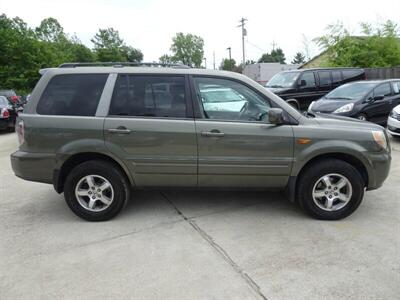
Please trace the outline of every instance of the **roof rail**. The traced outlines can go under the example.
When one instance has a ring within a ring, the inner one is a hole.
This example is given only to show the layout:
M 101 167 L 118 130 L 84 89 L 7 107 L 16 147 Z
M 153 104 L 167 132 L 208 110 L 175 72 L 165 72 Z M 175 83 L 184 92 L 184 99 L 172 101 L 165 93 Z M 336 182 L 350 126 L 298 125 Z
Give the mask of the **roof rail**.
M 98 62 L 88 63 L 84 62 L 86 63 L 64 63 L 60 65 L 59 64 L 59 68 L 67 68 L 86 67 L 107 66 L 116 67 L 120 67 L 131 66 L 138 67 L 142 66 L 149 67 L 161 67 L 180 68 L 185 69 L 192 68 L 188 66 L 183 64 L 175 63 L 158 63 L 136 62 Z

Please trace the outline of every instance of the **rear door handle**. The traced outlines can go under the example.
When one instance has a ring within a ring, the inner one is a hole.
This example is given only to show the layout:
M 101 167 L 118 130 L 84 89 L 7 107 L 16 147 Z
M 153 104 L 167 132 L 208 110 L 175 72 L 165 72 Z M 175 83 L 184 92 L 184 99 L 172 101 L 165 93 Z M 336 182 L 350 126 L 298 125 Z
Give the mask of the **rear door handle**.
M 205 132 L 201 132 L 201 136 L 206 137 L 221 137 L 225 136 L 225 133 L 221 132 L 217 130 L 211 130 L 213 131 Z
M 119 128 L 113 128 L 106 130 L 110 133 L 119 134 L 127 134 L 131 133 L 131 130 L 126 128 L 127 127 L 121 126 L 117 127 Z

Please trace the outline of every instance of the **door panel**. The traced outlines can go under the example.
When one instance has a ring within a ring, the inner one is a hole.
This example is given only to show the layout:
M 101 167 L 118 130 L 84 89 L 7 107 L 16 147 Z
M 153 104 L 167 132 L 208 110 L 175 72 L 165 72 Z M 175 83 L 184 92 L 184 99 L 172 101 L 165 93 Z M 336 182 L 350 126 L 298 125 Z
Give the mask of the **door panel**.
M 293 161 L 293 133 L 290 125 L 279 126 L 257 123 L 212 121 L 210 120 L 196 120 L 196 126 L 198 143 L 199 163 L 198 172 L 199 176 L 198 181 L 198 186 L 239 187 L 284 187 L 288 181 Z M 223 136 L 209 136 L 204 133 L 216 132 L 223 133 Z
M 125 161 L 137 186 L 197 186 L 197 144 L 194 120 L 188 104 L 188 91 L 185 77 L 180 75 L 154 75 L 120 74 L 116 82 L 110 108 L 104 124 L 104 133 L 106 145 L 116 156 Z
M 107 148 L 126 163 L 132 175 L 137 186 L 197 186 L 197 145 L 194 120 L 159 119 L 106 117 L 104 127 L 105 139 Z M 110 131 L 110 129 L 122 129 L 127 131 L 119 133 L 114 131 Z

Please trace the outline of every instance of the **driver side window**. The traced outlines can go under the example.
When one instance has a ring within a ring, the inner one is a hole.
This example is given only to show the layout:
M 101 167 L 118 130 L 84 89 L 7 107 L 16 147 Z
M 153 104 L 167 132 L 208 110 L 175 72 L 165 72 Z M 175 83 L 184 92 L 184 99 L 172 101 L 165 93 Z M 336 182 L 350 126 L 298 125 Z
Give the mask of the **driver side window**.
M 206 119 L 240 121 L 261 121 L 265 122 L 268 120 L 267 115 L 271 106 L 267 99 L 265 99 L 257 93 L 241 83 L 232 80 L 204 77 L 195 77 L 194 80 L 200 104 L 203 110 L 203 114 Z

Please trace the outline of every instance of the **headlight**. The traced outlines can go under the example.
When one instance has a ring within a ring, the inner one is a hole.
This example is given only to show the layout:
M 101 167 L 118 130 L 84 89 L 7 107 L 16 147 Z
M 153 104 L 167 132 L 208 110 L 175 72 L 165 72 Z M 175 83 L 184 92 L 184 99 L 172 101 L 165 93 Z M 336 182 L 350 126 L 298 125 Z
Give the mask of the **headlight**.
M 384 149 L 387 149 L 387 141 L 385 135 L 383 131 L 371 131 L 373 137 L 375 142 Z
M 315 101 L 312 101 L 309 106 L 308 109 L 308 111 L 311 111 L 313 104 L 314 106 Z
M 400 114 L 396 113 L 395 110 L 392 110 L 390 114 L 390 118 L 391 117 L 395 119 L 397 119 L 400 115 Z
M 354 103 L 349 103 L 351 104 L 347 104 L 335 110 L 333 113 L 344 113 L 349 112 L 353 109 L 354 105 Z

